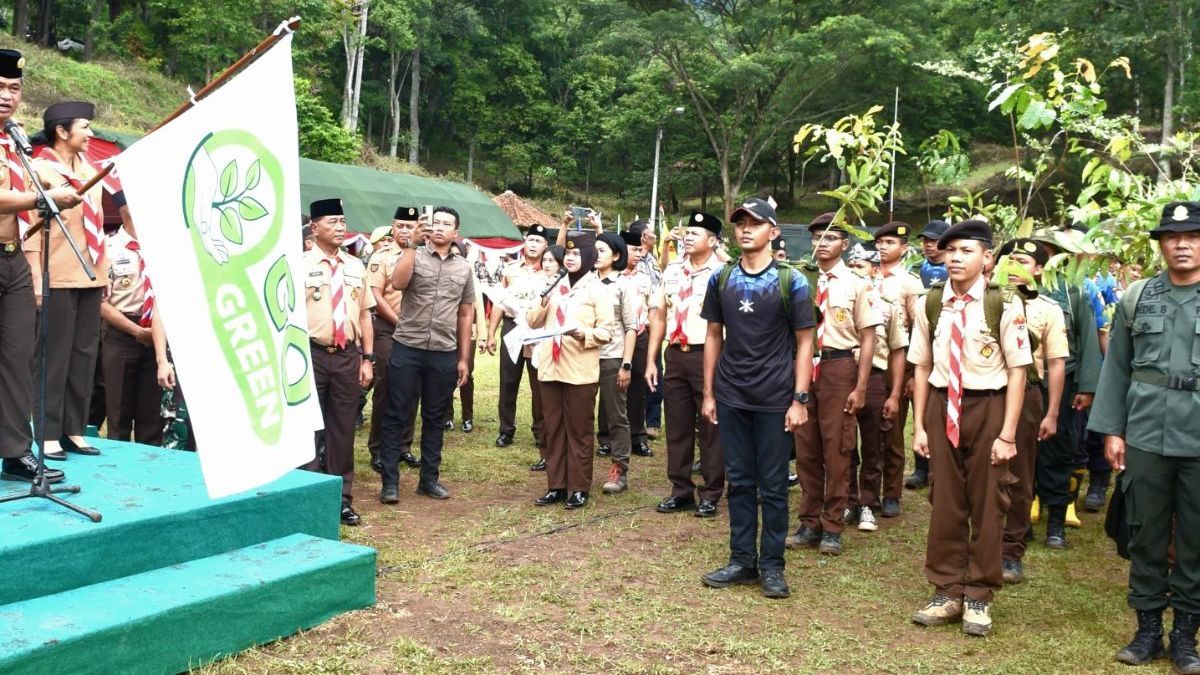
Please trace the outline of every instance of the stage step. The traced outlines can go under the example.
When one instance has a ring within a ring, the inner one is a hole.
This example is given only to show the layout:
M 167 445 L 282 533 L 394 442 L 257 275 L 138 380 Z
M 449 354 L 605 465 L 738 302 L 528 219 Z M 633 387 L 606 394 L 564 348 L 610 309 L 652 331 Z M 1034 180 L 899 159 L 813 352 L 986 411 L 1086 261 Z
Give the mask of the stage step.
M 0 606 L 0 674 L 13 675 L 20 673 L 175 673 L 318 624 L 342 612 L 374 604 L 375 550 L 304 535 L 293 535 L 241 549 L 35 599 Z M 9 576 L 37 586 L 44 577 L 35 567 L 24 566 L 25 572 Z
M 214 501 L 206 497 L 197 456 L 193 453 L 98 439 L 93 443 L 104 453 L 93 458 L 71 454 L 69 461 L 53 463 L 67 473 L 68 483 L 81 486 L 82 493 L 63 496 L 76 504 L 102 512 L 103 521 L 97 524 L 40 498 L 0 504 L 0 570 L 23 570 L 20 582 L 0 584 L 0 606 L 121 578 L 219 554 L 298 533 L 335 540 L 339 537 L 340 478 L 296 470 L 257 490 Z M 0 494 L 29 491 L 26 484 L 0 480 Z

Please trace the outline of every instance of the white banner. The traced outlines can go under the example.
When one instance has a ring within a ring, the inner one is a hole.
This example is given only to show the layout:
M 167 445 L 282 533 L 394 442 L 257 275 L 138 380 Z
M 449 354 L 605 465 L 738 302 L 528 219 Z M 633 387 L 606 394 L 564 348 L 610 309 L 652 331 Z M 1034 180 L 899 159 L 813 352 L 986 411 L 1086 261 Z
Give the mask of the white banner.
M 127 197 L 195 431 L 207 492 L 214 499 L 268 483 L 314 458 L 313 431 L 323 426 L 311 373 L 305 301 L 298 278 L 302 273 L 298 141 L 291 56 L 290 34 L 242 72 L 172 122 L 135 143 L 116 160 Z

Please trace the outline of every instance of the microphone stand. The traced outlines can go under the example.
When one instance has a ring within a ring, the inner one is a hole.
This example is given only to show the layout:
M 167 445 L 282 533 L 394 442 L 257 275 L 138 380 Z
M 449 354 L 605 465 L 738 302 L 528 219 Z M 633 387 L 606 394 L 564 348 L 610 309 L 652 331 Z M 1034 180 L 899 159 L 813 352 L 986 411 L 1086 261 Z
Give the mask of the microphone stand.
M 40 402 L 37 429 L 44 434 L 48 353 L 48 301 L 50 292 L 50 226 L 43 226 L 41 259 L 42 273 L 42 296 L 43 304 L 38 317 L 39 398 Z M 80 493 L 80 487 L 75 485 L 51 487 L 46 477 L 45 438 L 39 441 L 38 464 L 35 477 L 29 493 L 0 497 L 0 503 L 29 498 L 43 498 L 79 514 L 94 522 L 100 522 L 103 516 L 98 512 L 78 506 L 58 497 L 56 493 Z M 56 203 L 48 197 L 40 181 L 34 172 L 25 151 L 27 144 L 18 144 L 18 156 L 38 195 L 37 208 L 44 224 L 54 220 L 90 281 L 96 278 L 93 267 L 84 259 L 65 224 Z M 10 138 L 17 142 L 15 135 L 10 134 Z

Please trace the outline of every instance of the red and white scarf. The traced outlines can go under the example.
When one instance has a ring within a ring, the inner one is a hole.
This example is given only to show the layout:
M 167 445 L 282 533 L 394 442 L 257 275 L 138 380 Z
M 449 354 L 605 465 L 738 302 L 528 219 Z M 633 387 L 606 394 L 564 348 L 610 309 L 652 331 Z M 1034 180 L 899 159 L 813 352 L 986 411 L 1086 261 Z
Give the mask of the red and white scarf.
M 104 233 L 99 211 L 89 195 L 83 193 L 83 223 L 86 243 L 93 265 L 99 265 L 104 258 Z M 62 176 L 76 191 L 81 191 L 87 181 L 62 164 L 54 150 L 44 147 L 36 153 L 37 158 L 45 162 Z M 80 162 L 87 162 L 81 158 Z

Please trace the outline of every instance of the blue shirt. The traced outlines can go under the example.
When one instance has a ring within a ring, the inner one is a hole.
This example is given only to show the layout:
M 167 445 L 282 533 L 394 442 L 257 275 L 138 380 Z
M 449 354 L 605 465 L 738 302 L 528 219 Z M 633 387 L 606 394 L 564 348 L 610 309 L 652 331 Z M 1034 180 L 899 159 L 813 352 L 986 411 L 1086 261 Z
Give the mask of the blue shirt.
M 1105 304 L 1099 288 L 1091 279 L 1085 278 L 1084 283 L 1084 291 L 1091 302 L 1096 319 L 1096 326 L 1097 330 L 1103 329 L 1107 324 L 1107 318 L 1105 314 Z
M 773 262 L 758 274 L 749 274 L 738 264 L 730 274 L 723 292 L 718 291 L 719 273 L 711 275 L 701 314 L 707 321 L 724 324 L 725 338 L 718 365 L 714 393 L 719 402 L 736 408 L 772 412 L 785 412 L 791 406 L 795 384 L 795 331 L 813 327 L 815 323 L 810 287 L 800 270 L 792 270 L 789 315 L 784 315 L 777 264 Z
M 941 264 L 933 263 L 926 259 L 922 261 L 919 272 L 919 275 L 923 285 L 926 289 L 930 288 L 933 284 L 939 281 L 944 281 L 948 279 L 948 273 L 945 264 Z

